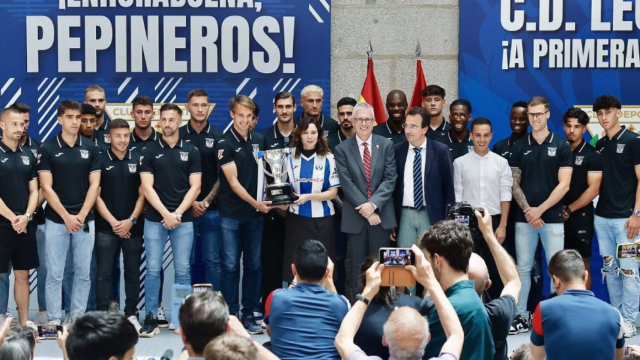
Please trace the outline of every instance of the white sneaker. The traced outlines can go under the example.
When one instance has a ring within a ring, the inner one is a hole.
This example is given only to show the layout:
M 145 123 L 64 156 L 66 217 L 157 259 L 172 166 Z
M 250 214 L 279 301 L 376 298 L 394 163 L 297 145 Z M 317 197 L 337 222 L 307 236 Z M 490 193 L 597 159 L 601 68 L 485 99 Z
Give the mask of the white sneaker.
M 158 307 L 157 311 L 157 315 L 158 327 L 161 328 L 168 328 L 169 326 L 169 324 L 166 318 L 165 313 L 162 307 Z
M 625 338 L 630 338 L 636 335 L 636 327 L 634 322 L 627 320 L 625 320 L 623 325 L 624 335 Z
M 63 321 L 62 325 L 68 329 L 70 329 L 73 323 L 73 321 L 71 317 L 70 313 L 67 313 L 64 321 Z
M 34 320 L 35 324 L 38 325 L 46 325 L 48 322 L 48 315 L 46 311 L 38 311 Z
M 170 322 L 168 326 L 168 330 L 176 330 L 177 328 L 177 327 L 174 323 Z
M 181 334 L 180 327 L 176 327 L 174 331 L 174 333 L 179 335 Z
M 132 315 L 127 318 L 133 325 L 135 328 L 137 333 L 139 333 L 141 328 L 141 326 L 137 317 L 137 316 Z

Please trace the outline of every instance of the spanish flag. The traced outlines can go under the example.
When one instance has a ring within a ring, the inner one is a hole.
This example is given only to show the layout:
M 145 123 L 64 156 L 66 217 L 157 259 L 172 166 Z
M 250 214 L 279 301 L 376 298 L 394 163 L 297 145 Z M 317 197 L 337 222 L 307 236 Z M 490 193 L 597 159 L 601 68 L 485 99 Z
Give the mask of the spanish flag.
M 417 66 L 416 79 L 413 92 L 410 103 L 408 109 L 415 107 L 422 107 L 422 90 L 427 86 L 420 59 L 417 59 Z
M 365 102 L 373 106 L 377 125 L 383 123 L 387 120 L 385 105 L 381 97 L 376 78 L 374 72 L 373 61 L 370 56 L 368 59 L 367 71 L 367 75 L 359 98 L 359 102 Z

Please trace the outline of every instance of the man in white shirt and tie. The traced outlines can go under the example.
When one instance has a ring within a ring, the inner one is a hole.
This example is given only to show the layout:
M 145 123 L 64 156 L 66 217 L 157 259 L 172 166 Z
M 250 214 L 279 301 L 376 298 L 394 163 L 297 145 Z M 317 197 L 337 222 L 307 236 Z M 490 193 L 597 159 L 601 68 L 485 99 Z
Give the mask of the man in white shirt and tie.
M 489 119 L 479 117 L 472 122 L 471 129 L 471 136 L 474 146 L 474 151 L 454 160 L 454 187 L 456 203 L 467 202 L 474 207 L 482 206 L 486 208 L 492 217 L 493 227 L 498 240 L 502 245 L 506 236 L 506 230 L 510 204 L 512 197 L 512 188 L 513 180 L 508 161 L 499 155 L 490 151 L 489 147 L 492 137 L 492 125 Z M 487 264 L 489 275 L 493 283 L 488 295 L 493 299 L 499 297 L 503 287 L 500 278 L 495 262 L 486 243 L 483 239 L 474 239 L 474 251 L 482 256 Z

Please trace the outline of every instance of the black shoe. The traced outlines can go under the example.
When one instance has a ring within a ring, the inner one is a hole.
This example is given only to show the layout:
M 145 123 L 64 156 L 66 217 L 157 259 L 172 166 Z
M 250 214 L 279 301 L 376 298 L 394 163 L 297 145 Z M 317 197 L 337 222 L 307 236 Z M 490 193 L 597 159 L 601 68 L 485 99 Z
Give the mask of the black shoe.
M 158 327 L 158 321 L 156 317 L 155 319 L 150 312 L 146 314 L 144 324 L 140 330 L 140 337 L 148 338 L 152 338 L 156 335 L 160 334 L 160 330 Z
M 519 315 L 517 315 L 515 319 L 514 319 L 509 331 L 509 335 L 516 335 L 516 334 L 528 332 L 530 330 L 530 326 L 527 320 L 523 316 Z

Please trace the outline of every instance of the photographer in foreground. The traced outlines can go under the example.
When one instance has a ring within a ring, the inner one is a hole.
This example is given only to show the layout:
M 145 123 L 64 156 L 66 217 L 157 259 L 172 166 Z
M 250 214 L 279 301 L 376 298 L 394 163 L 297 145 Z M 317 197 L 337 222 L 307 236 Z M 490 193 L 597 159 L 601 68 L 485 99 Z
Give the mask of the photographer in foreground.
M 452 360 L 457 360 L 460 356 L 464 339 L 464 334 L 456 313 L 438 282 L 431 266 L 419 249 L 414 245 L 412 249 L 416 258 L 416 266 L 406 266 L 407 270 L 411 271 L 416 280 L 428 290 L 432 297 L 441 320 L 442 326 L 447 337 L 446 341 L 439 350 L 439 357 L 433 359 Z M 401 307 L 393 312 L 384 326 L 383 344 L 389 347 L 390 358 L 404 360 L 420 358 L 424 355 L 425 347 L 430 340 L 429 323 L 413 309 L 408 307 Z M 376 262 L 367 271 L 365 288 L 352 308 L 345 317 L 335 340 L 335 345 L 343 359 L 356 360 L 373 359 L 382 359 L 376 356 L 367 356 L 353 341 L 369 303 L 375 296 L 379 290 L 381 281 L 381 276 L 384 266 Z

